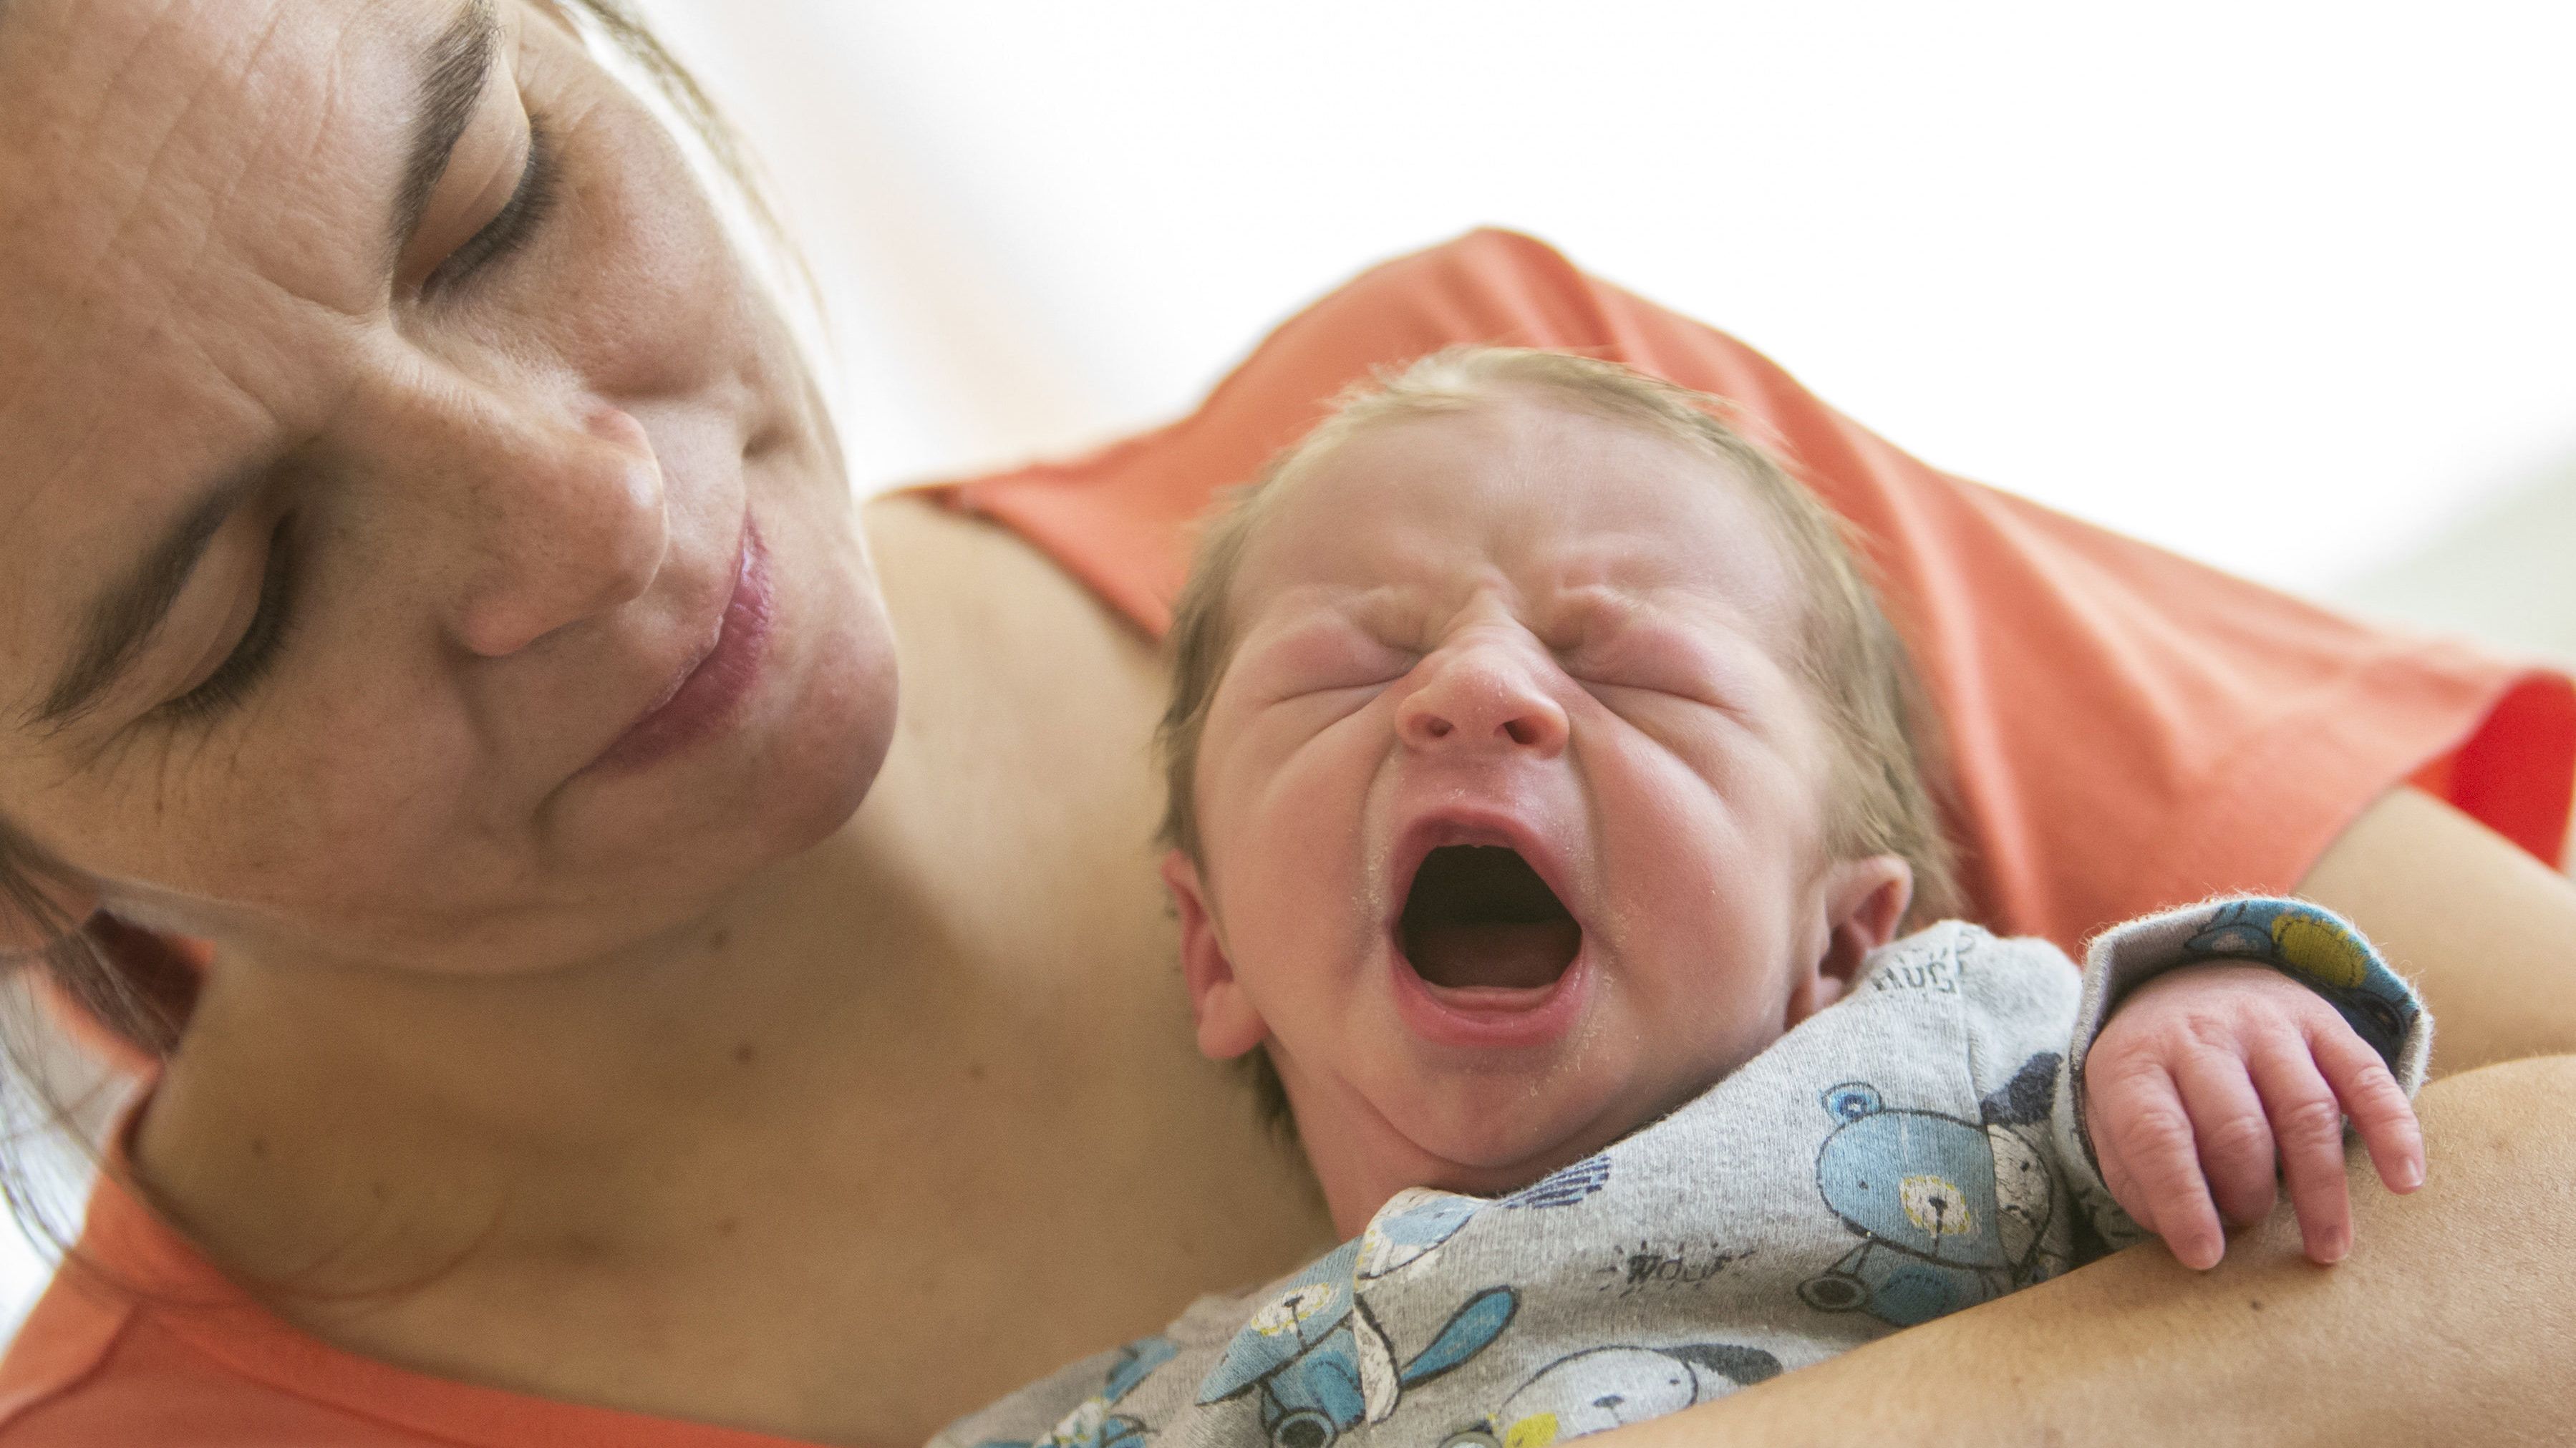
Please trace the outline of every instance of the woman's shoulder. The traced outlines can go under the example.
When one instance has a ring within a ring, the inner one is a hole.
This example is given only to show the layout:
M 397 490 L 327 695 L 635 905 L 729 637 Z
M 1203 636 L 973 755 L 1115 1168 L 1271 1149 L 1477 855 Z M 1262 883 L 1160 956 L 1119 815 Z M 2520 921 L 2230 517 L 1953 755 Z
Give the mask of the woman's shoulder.
M 897 642 L 900 697 L 896 738 L 859 821 L 901 852 L 933 899 L 952 899 L 994 926 L 996 910 L 1028 926 L 1021 948 L 1042 953 L 1067 919 L 1096 914 L 1104 901 L 1125 901 L 1115 945 L 1161 958 L 1162 900 L 1146 854 L 1160 800 L 1147 746 L 1160 708 L 1165 676 L 1154 645 L 1028 543 L 994 524 L 899 496 L 870 505 L 866 520 Z M 996 879 L 1013 882 L 997 899 Z
M 995 794 L 994 848 L 1005 849 L 1033 834 L 1014 801 L 1036 786 L 1140 847 L 1150 835 L 1156 799 L 1146 746 L 1161 704 L 1166 675 L 1153 643 L 1029 542 L 1002 527 L 907 496 L 878 500 L 866 509 L 867 530 L 897 641 L 901 698 L 897 740 L 869 803 L 880 814 L 906 815 L 915 805 L 951 841 L 976 815 L 965 808 L 974 794 Z

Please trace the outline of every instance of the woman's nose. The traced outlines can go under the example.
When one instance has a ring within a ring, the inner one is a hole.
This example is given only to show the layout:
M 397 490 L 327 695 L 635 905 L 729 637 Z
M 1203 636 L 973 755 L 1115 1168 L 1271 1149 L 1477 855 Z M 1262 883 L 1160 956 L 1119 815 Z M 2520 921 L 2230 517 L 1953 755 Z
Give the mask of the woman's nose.
M 494 657 L 510 655 L 569 625 L 612 611 L 646 592 L 663 565 L 669 541 L 662 472 L 649 438 L 633 416 L 612 406 L 594 405 L 574 420 L 533 427 L 507 450 L 496 450 L 473 498 L 482 523 L 476 568 L 455 609 L 455 633 L 473 653 Z
M 1554 757 L 1565 747 L 1568 725 L 1564 710 L 1541 686 L 1530 662 L 1502 643 L 1485 643 L 1444 650 L 1425 661 L 1432 672 L 1399 706 L 1398 733 L 1409 747 L 1428 752 L 1467 750 L 1525 751 L 1541 757 Z

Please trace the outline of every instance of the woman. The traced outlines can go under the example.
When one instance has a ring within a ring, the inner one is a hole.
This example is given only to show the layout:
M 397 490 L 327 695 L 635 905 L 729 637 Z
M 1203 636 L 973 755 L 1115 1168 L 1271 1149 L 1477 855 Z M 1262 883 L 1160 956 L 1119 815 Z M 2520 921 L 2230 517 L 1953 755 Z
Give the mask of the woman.
M 858 547 L 830 434 L 777 320 L 746 283 L 674 149 L 545 3 L 0 0 L 0 672 L 9 712 L 0 770 L 14 952 L 91 913 L 216 943 L 199 1000 L 111 1161 L 78 1255 L 11 1352 L 0 1443 L 899 1443 L 1056 1362 L 1157 1323 L 1189 1293 L 1274 1272 L 1319 1243 L 1318 1206 L 1189 1043 L 1146 847 L 1154 806 L 1141 752 L 1160 686 L 1151 648 L 1028 543 L 915 499 L 872 510 L 879 580 Z M 2005 923 L 2064 932 L 2125 890 L 2307 884 L 2423 972 L 2456 1066 L 2576 1046 L 2569 889 L 2453 808 L 2389 784 L 2440 755 L 2461 798 L 2534 773 L 2494 757 L 2528 745 L 2565 798 L 2564 686 L 2411 651 L 1920 471 L 1724 341 L 1580 277 L 1528 242 L 1487 236 L 1378 272 L 1287 327 L 1190 422 L 1087 461 L 960 489 L 1148 622 L 1185 512 L 1368 363 L 1471 333 L 1607 348 L 1741 398 L 1874 534 L 1950 716 L 1979 898 Z M 2139 1253 L 1650 1429 L 1692 1443 L 2139 1423 L 2139 1435 L 2411 1441 L 2425 1422 L 2494 1437 L 2557 1421 L 2502 1390 L 2538 1377 L 2570 1306 L 2543 1286 L 2569 1228 L 2539 1211 L 2576 1161 L 2576 1135 L 2538 1105 L 2576 1070 L 2525 1062 L 2429 1091 L 2436 1186 L 2403 1205 L 2371 1199 L 2356 1259 L 2325 1275 L 2257 1250 L 2203 1282 Z M 2070 863 L 2047 822 L 2074 799 L 2179 826 Z M 2098 705 L 2086 769 L 2052 773 L 2048 721 Z M 2324 1372 L 2365 1340 L 2412 1373 Z M 2533 1264 L 2501 1271 L 2478 1247 L 2506 1222 Z M 2280 1367 L 2241 1396 L 2228 1372 L 2258 1348 Z

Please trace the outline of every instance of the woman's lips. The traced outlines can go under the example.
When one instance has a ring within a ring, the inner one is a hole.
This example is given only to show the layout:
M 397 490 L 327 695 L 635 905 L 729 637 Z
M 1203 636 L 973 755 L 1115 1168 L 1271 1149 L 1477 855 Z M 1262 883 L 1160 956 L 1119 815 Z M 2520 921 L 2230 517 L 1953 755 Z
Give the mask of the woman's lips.
M 592 766 L 599 770 L 623 773 L 642 770 L 730 724 L 760 673 L 774 600 L 766 553 L 754 522 L 746 518 L 736 579 L 713 646 L 677 681 L 668 695 L 627 730 Z

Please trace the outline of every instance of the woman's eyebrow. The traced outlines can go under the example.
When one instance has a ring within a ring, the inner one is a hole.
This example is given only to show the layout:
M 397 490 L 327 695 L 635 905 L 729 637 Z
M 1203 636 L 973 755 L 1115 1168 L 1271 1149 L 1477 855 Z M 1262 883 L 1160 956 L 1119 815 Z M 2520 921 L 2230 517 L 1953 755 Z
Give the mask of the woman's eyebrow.
M 34 729 L 56 728 L 68 724 L 94 705 L 127 669 L 169 613 L 218 531 L 270 471 L 261 465 L 232 474 L 201 497 L 131 573 L 98 595 L 83 626 L 71 660 L 28 723 Z
M 422 220 L 430 198 L 446 170 L 487 83 L 497 52 L 499 26 L 491 0 L 467 0 L 467 4 L 427 52 L 420 107 L 393 215 L 392 254 L 399 255 Z
M 205 492 L 130 574 L 101 593 L 91 608 L 70 661 L 28 721 L 37 729 L 61 727 L 91 708 L 131 664 L 167 616 L 216 534 L 268 471 L 263 466 L 233 474 Z M 397 255 L 416 229 L 485 88 L 497 54 L 499 26 L 492 0 L 467 0 L 452 23 L 428 48 L 422 69 L 421 98 L 393 217 L 393 247 Z

